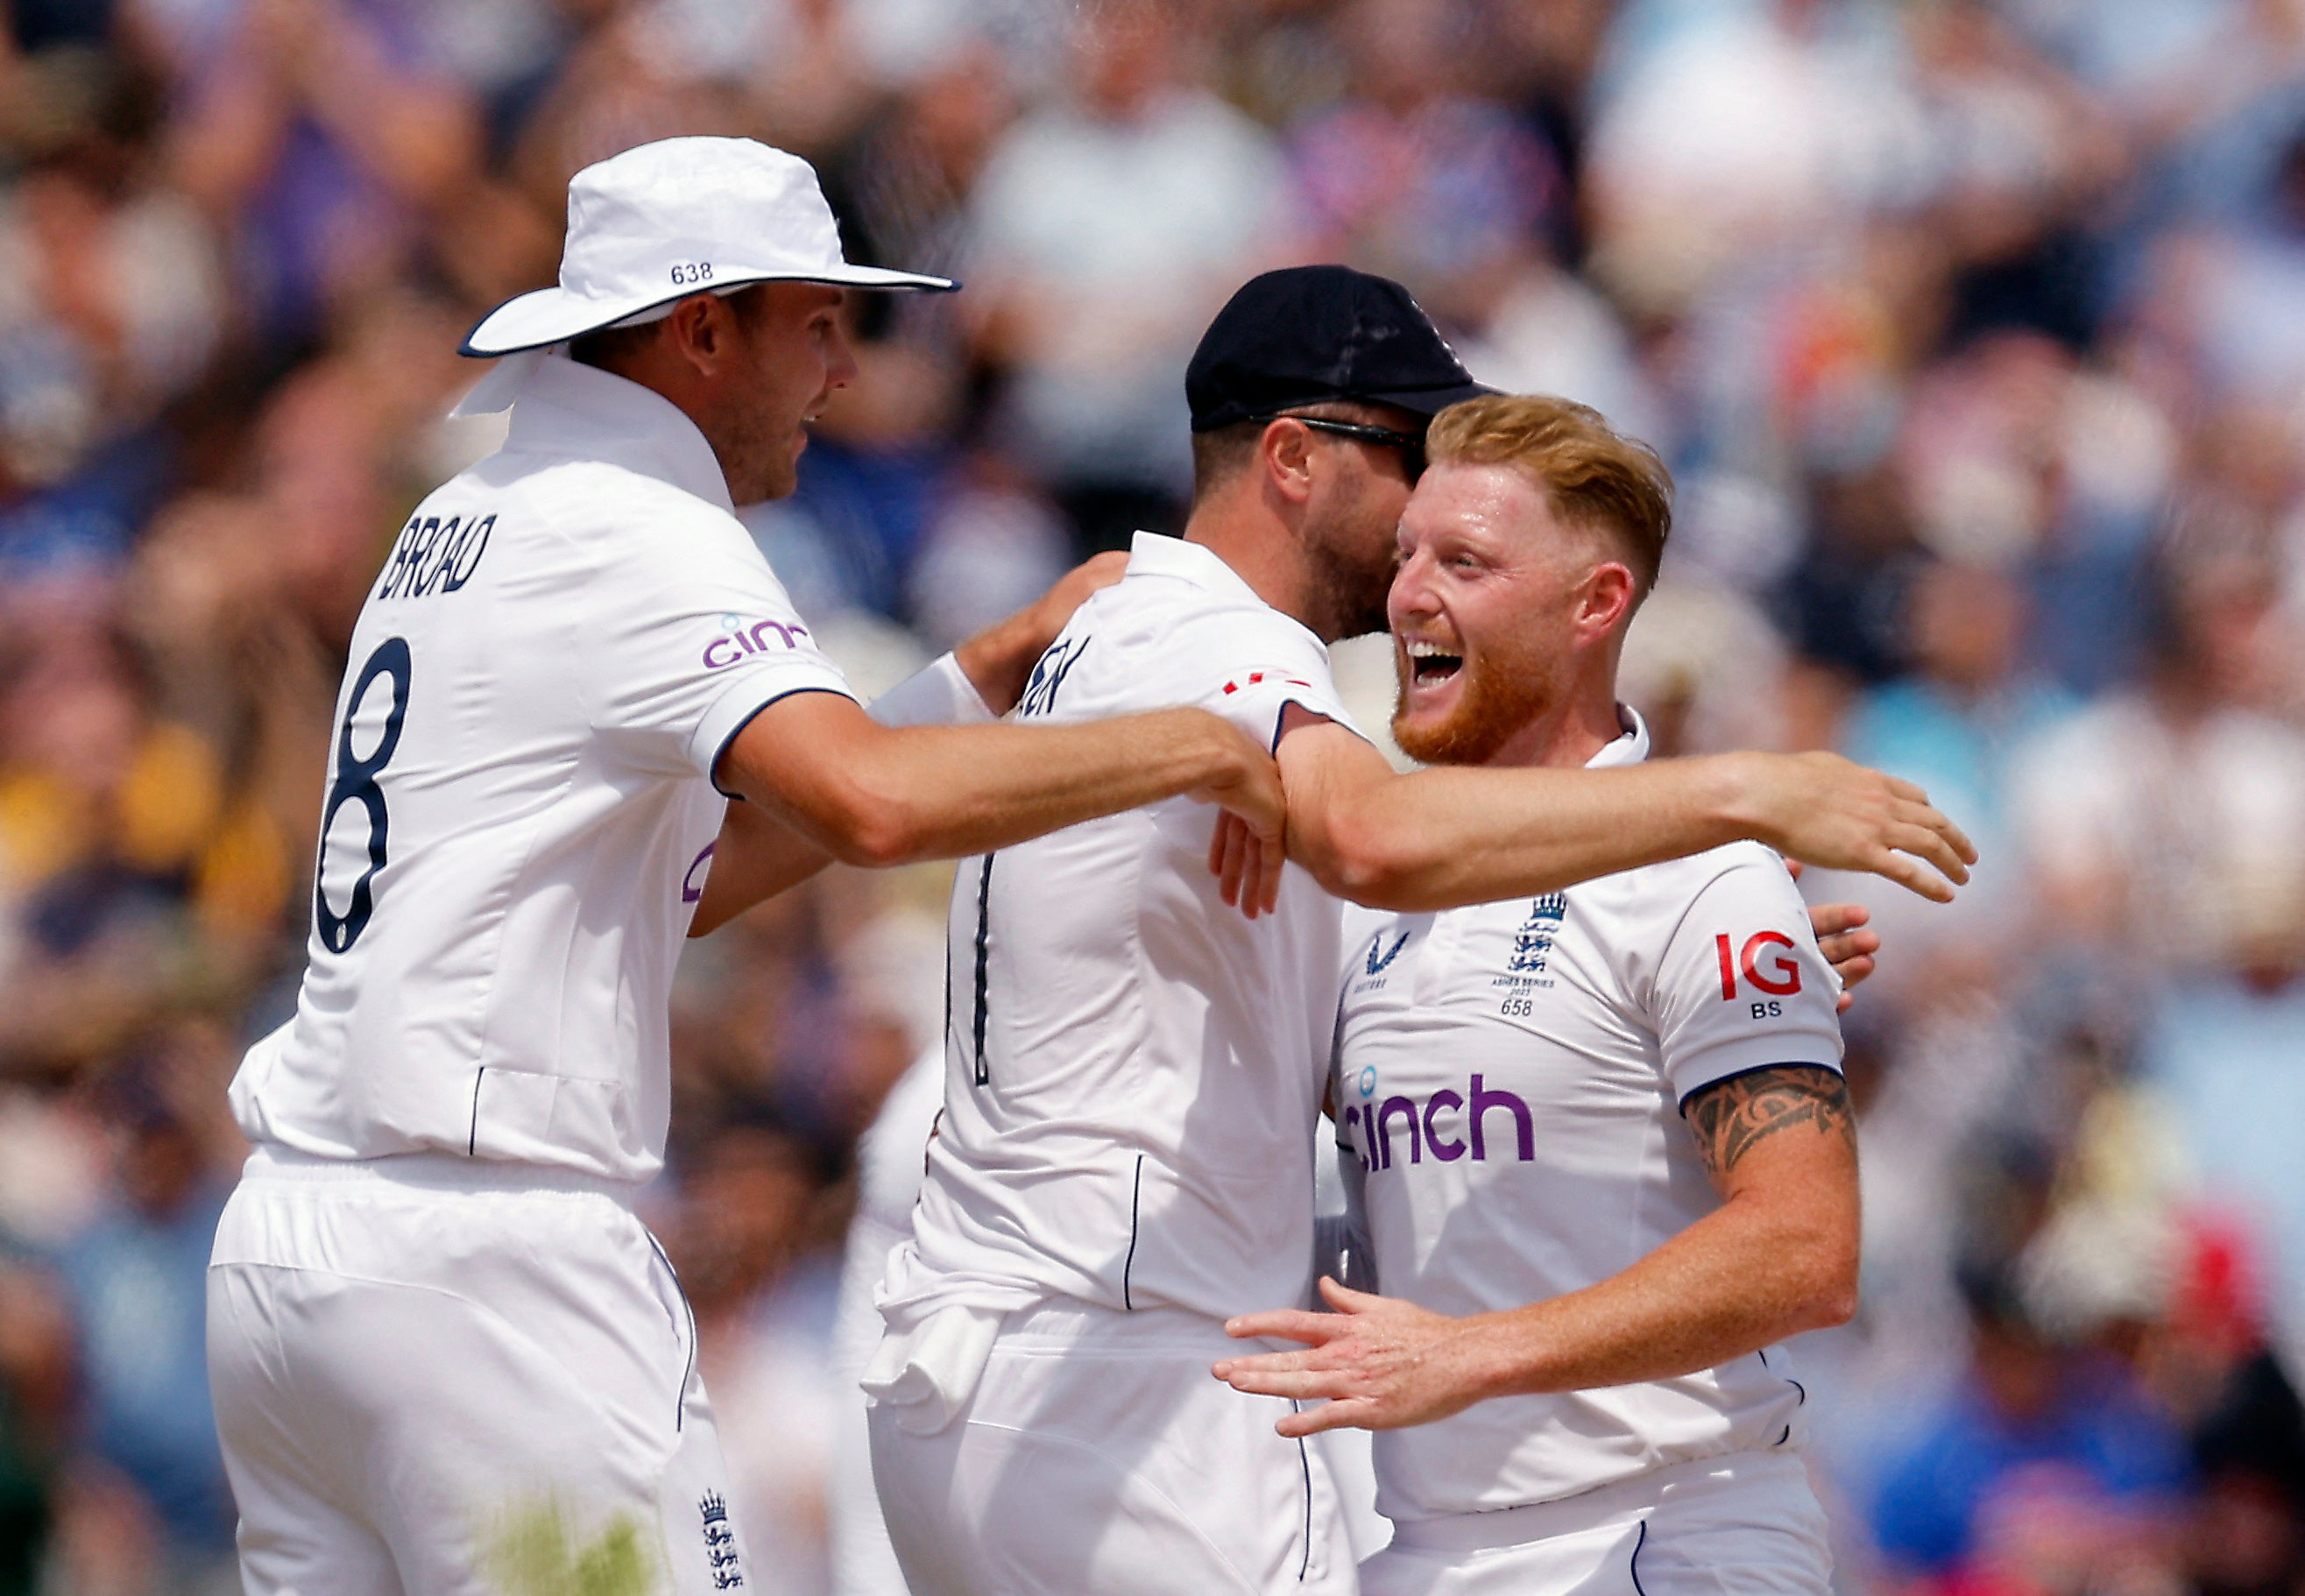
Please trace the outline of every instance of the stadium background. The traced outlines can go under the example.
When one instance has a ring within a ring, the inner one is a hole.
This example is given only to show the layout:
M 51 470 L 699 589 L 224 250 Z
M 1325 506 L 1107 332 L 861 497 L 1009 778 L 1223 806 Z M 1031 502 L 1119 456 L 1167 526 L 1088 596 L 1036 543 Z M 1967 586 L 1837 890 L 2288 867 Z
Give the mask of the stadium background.
M 1830 746 L 1921 780 L 1985 849 L 1977 885 L 1942 912 L 1866 887 L 1892 944 L 1848 1024 L 1864 1142 L 1867 1250 L 1859 1320 L 1804 1347 L 1848 1592 L 2259 1593 L 2305 1589 L 2305 1435 L 2293 1390 L 2305 1319 L 2305 6 L 2293 0 L 1204 0 L 1075 7 L 1062 0 L 0 0 L 0 1592 L 98 1596 L 229 1590 L 229 1516 L 200 1373 L 201 1265 L 241 1149 L 221 1108 L 238 1048 L 284 1014 L 300 963 L 330 706 L 349 628 L 390 533 L 422 491 L 491 446 L 489 423 L 437 420 L 474 371 L 449 352 L 479 309 L 551 275 L 567 174 L 632 142 L 679 132 L 751 132 L 817 160 L 860 258 L 959 274 L 965 294 L 862 306 L 860 378 L 827 415 L 794 500 L 747 516 L 777 569 L 862 684 L 883 683 L 1135 524 L 1174 527 L 1186 470 L 1183 358 L 1221 297 L 1263 266 L 1340 258 L 1406 281 L 1488 381 L 1586 399 L 1667 454 L 1681 505 L 1663 586 L 1637 627 L 1629 676 L 1666 749 Z M 767 1591 L 823 1591 L 823 1480 L 836 1404 L 824 1346 L 857 1129 L 939 1021 L 940 878 L 838 872 L 689 951 L 674 1016 L 680 1076 L 672 1171 L 651 1206 L 692 1292 Z M 1381 723 L 1387 665 L 1363 648 L 1344 672 Z

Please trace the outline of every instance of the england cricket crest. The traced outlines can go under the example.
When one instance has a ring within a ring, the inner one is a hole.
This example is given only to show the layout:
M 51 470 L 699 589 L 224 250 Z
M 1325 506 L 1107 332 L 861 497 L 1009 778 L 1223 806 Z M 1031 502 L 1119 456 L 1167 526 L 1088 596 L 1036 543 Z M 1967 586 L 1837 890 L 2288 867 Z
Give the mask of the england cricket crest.
M 704 1541 L 718 1591 L 741 1588 L 746 1583 L 741 1570 L 739 1554 L 723 1497 L 719 1492 L 708 1491 L 699 1501 Z
M 1565 894 L 1556 892 L 1533 899 L 1529 916 L 1513 936 L 1504 972 L 1491 983 L 1501 988 L 1550 987 L 1553 982 L 1545 973 L 1554 941 L 1568 908 Z

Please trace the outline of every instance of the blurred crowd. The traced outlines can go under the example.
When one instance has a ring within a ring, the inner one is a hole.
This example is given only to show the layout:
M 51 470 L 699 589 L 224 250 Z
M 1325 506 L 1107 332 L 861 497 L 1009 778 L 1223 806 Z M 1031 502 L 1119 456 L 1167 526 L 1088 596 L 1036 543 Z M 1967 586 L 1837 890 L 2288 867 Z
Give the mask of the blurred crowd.
M 1588 401 L 1665 454 L 1680 488 L 1664 582 L 1634 631 L 1628 677 L 1666 750 L 1832 747 L 1921 781 L 1985 850 L 1975 885 L 1948 911 L 1842 879 L 1807 887 L 1873 903 L 1890 948 L 1848 1022 L 1867 1201 L 1864 1309 L 1804 1350 L 1845 1591 L 1981 1596 L 2305 1592 L 2305 3 L 2271 0 L 0 0 L 0 1596 L 139 1596 L 236 1589 L 200 1352 L 203 1262 L 242 1148 L 222 1103 L 240 1049 L 285 1015 L 301 968 L 330 710 L 349 630 L 394 529 L 422 492 L 495 446 L 494 421 L 440 419 L 477 370 L 452 351 L 479 310 L 553 274 L 568 174 L 634 142 L 683 132 L 750 133 L 816 161 L 858 259 L 960 276 L 964 294 L 855 304 L 861 376 L 826 414 L 793 500 L 744 512 L 767 556 L 861 687 L 882 685 L 1136 527 L 1176 530 L 1189 472 L 1181 369 L 1207 316 L 1255 270 L 1340 259 L 1406 282 L 1485 381 Z M 765 1587 L 827 1591 L 825 1479 L 846 1389 L 826 1352 L 857 1133 L 940 1023 L 941 879 L 838 871 L 689 950 L 674 1017 L 678 1082 L 671 1167 L 649 1208 L 686 1280 Z M 1342 666 L 1382 725 L 1390 666 L 1364 644 Z

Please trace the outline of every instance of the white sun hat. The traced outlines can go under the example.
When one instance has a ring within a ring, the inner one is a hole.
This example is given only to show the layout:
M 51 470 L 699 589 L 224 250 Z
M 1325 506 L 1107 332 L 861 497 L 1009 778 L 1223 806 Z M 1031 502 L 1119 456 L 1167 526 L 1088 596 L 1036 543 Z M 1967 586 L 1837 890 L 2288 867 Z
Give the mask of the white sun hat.
M 489 358 L 544 348 L 604 328 L 657 318 L 678 301 L 700 292 L 726 292 L 764 281 L 799 281 L 863 289 L 950 291 L 959 284 L 945 277 L 851 264 L 845 260 L 836 223 L 812 166 L 799 157 L 753 140 L 681 136 L 637 146 L 579 171 L 569 185 L 566 234 L 557 285 L 517 295 L 489 312 L 467 335 L 459 353 Z

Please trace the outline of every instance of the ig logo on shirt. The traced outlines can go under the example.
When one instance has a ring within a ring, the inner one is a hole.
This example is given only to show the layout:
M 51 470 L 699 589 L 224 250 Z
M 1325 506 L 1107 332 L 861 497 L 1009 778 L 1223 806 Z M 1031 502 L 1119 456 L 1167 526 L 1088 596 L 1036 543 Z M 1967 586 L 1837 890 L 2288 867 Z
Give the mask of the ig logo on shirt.
M 1798 947 L 1792 938 L 1774 930 L 1756 932 L 1744 941 L 1739 954 L 1731 958 L 1732 937 L 1727 933 L 1716 934 L 1715 942 L 1723 1002 L 1739 999 L 1739 981 L 1764 996 L 1749 1001 L 1752 1019 L 1779 1018 L 1783 1013 L 1780 998 L 1799 993 L 1802 988 L 1800 966 L 1788 951 Z

